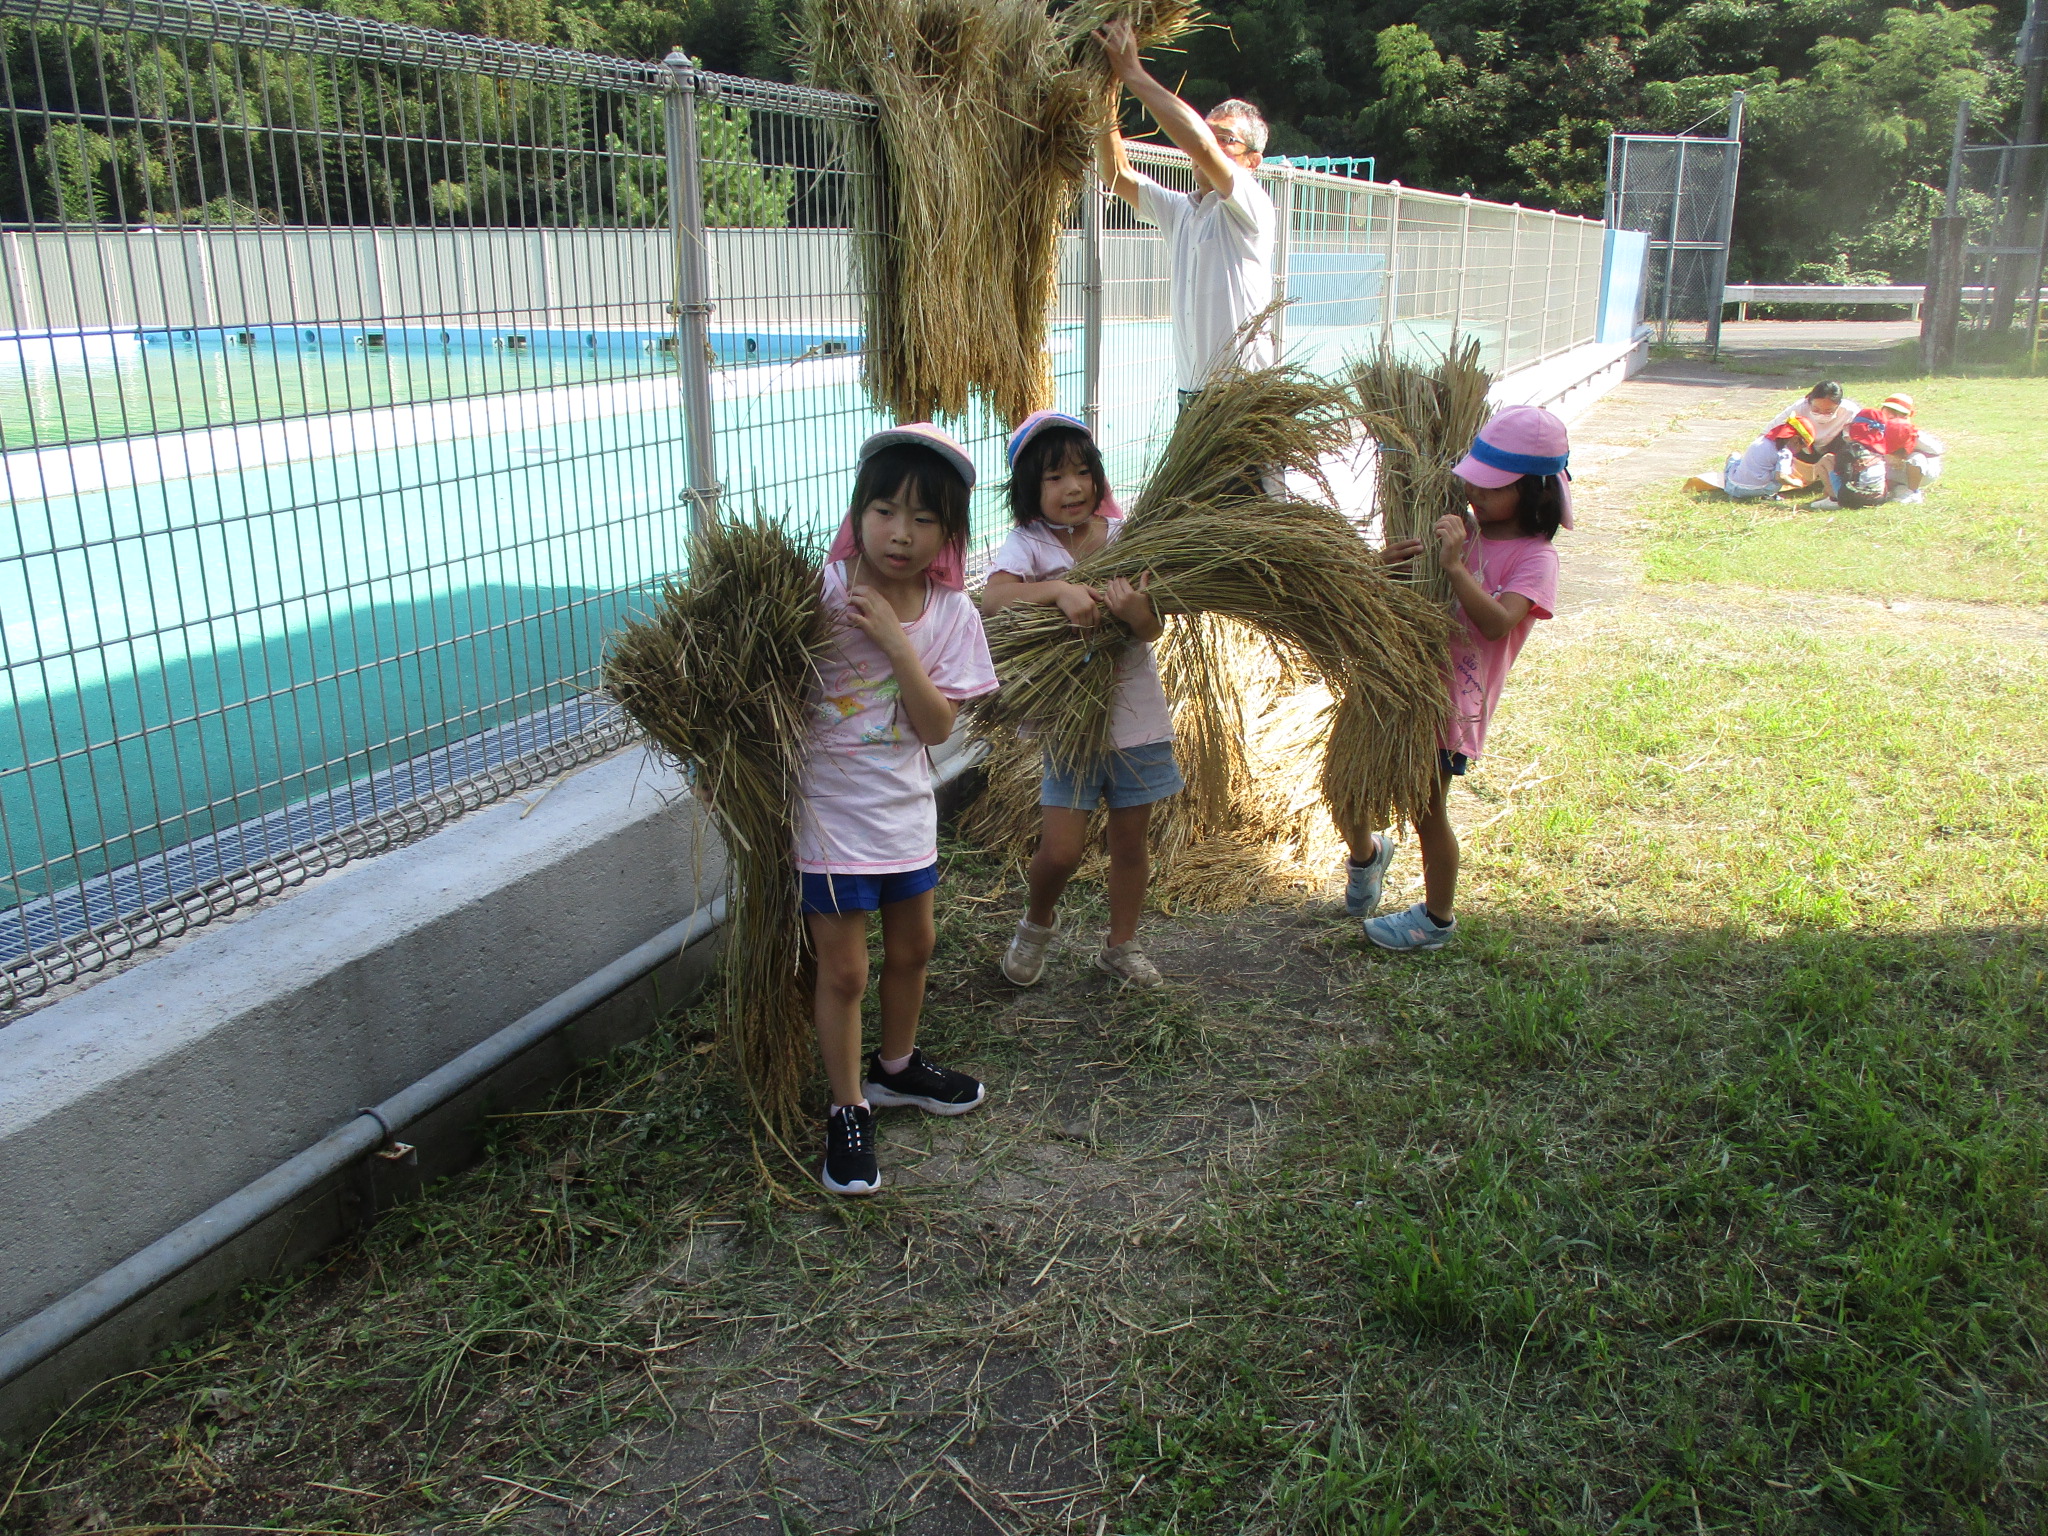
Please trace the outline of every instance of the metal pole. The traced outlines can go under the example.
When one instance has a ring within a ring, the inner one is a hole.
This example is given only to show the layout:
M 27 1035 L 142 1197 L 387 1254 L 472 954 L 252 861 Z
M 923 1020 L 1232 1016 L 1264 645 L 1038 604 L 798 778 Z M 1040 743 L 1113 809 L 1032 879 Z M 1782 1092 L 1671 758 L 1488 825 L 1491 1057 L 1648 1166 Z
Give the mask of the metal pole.
M 1549 340 L 1552 307 L 1551 294 L 1555 278 L 1555 242 L 1558 220 L 1554 214 L 1547 219 L 1545 278 L 1541 306 L 1541 319 L 1536 360 L 1540 362 L 1550 356 Z
M 1684 183 L 1685 139 L 1678 139 L 1676 164 L 1671 202 L 1667 215 L 1667 230 L 1666 268 L 1662 289 L 1658 341 L 1668 344 L 1676 252 L 1679 232 L 1678 217 Z
M 1461 330 L 1466 291 L 1466 282 L 1470 256 L 1469 240 L 1471 223 L 1472 197 L 1469 192 L 1463 195 L 1458 258 L 1457 281 L 1450 339 L 1451 349 L 1455 352 Z
M 1294 193 L 1296 171 L 1290 164 L 1280 167 L 1280 197 L 1276 211 L 1276 236 L 1274 298 L 1285 301 L 1289 296 L 1289 283 L 1293 217 L 1295 204 Z M 1284 359 L 1285 341 L 1286 306 L 1275 312 L 1272 325 L 1275 361 Z
M 1104 316 L 1104 241 L 1103 206 L 1106 190 L 1092 172 L 1086 180 L 1084 215 L 1083 345 L 1084 390 L 1083 417 L 1091 434 L 1099 438 L 1101 425 Z
M 1971 99 L 1966 96 L 1959 102 L 1953 136 L 1951 157 L 1946 186 L 1944 214 L 1948 216 L 1956 216 L 1965 145 L 1971 117 Z
M 1387 255 L 1383 275 L 1381 342 L 1383 350 L 1392 348 L 1392 332 L 1398 300 L 1398 263 L 1397 259 L 1400 221 L 1401 195 L 1400 183 L 1391 183 L 1391 208 L 1388 225 Z
M 670 308 L 675 321 L 675 349 L 684 405 L 687 454 L 687 490 L 693 532 L 704 532 L 722 489 L 716 479 L 711 391 L 712 355 L 708 338 L 710 312 L 708 254 L 704 230 L 702 170 L 697 109 L 697 71 L 694 62 L 679 48 L 664 59 L 672 81 L 665 94 L 668 191 L 675 266 L 674 299 Z
M 1714 259 L 1706 341 L 1710 359 L 1717 359 L 1721 336 L 1727 273 L 1729 266 L 1734 206 L 1738 183 L 1746 92 L 1735 91 L 1730 103 L 1726 173 L 1718 211 L 1716 236 L 1719 247 Z
M 2018 250 L 2024 243 L 2034 188 L 2033 159 L 2040 136 L 2044 74 L 2048 74 L 2048 48 L 2042 47 L 2042 0 L 2029 0 L 2017 45 L 2015 62 L 2022 79 L 2022 102 L 2011 154 L 2012 171 L 2006 191 L 2001 225 L 1994 238 L 2001 249 L 1993 264 L 1995 274 L 1988 330 L 2001 335 L 2011 325 L 2019 297 L 2017 290 L 2027 269 L 2027 258 Z

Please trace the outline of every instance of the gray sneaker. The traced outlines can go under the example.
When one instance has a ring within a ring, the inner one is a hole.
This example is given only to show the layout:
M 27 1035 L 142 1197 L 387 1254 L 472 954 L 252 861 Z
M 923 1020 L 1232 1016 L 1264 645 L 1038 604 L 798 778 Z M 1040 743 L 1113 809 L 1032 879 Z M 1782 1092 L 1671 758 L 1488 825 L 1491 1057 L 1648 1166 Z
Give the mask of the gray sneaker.
M 1138 941 L 1134 938 L 1114 947 L 1105 944 L 1094 956 L 1094 964 L 1100 969 L 1117 978 L 1127 986 L 1153 988 L 1162 985 L 1163 979 L 1160 972 L 1138 947 Z
M 1424 903 L 1418 903 L 1401 913 L 1367 919 L 1362 926 L 1365 937 L 1380 948 L 1396 951 L 1437 950 L 1450 944 L 1456 932 L 1455 918 L 1449 926 L 1439 927 L 1428 914 Z
M 1363 865 L 1346 860 L 1347 883 L 1344 902 L 1346 912 L 1353 917 L 1363 918 L 1373 915 L 1380 905 L 1385 878 L 1398 845 L 1390 833 L 1377 834 L 1377 846 L 1374 858 Z
M 1042 977 L 1049 945 L 1058 932 L 1058 921 L 1050 925 L 1040 925 L 1025 918 L 1019 920 L 1017 929 L 1000 962 L 1001 971 L 1009 981 L 1020 986 L 1035 985 Z

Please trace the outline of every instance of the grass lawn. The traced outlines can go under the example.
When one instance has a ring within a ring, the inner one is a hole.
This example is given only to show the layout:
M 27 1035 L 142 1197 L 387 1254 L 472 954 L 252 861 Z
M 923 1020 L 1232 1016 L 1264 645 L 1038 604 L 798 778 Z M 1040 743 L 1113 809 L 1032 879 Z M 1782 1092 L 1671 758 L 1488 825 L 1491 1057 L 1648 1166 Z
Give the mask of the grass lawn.
M 733 1100 L 708 1072 L 709 1017 L 694 1014 L 566 1087 L 547 1113 L 500 1120 L 486 1161 L 383 1220 L 321 1270 L 235 1299 L 219 1330 L 102 1389 L 0 1473 L 0 1530 L 656 1531 L 1213 1533 L 2012 1532 L 2048 1529 L 2048 643 L 2027 608 L 1886 608 L 1837 598 L 1891 568 L 1914 595 L 2039 601 L 2032 569 L 1972 554 L 1983 506 L 2000 494 L 2018 544 L 2042 529 L 2020 496 L 2045 398 L 2037 381 L 1981 382 L 2012 403 L 1956 429 L 1979 381 L 1915 387 L 1954 449 L 1950 478 L 1925 507 L 1892 509 L 1918 554 L 1885 562 L 1876 517 L 1652 503 L 1644 592 L 1541 627 L 1510 683 L 1485 762 L 1455 799 L 1467 847 L 1458 945 L 1418 959 L 1367 950 L 1352 924 L 1286 909 L 1155 921 L 1151 943 L 1176 986 L 1156 997 L 1118 995 L 1067 951 L 1043 989 L 1021 994 L 991 979 L 1020 891 L 1014 873 L 963 852 L 945 889 L 927 1045 L 990 1078 L 991 1105 L 959 1122 L 888 1120 L 885 1193 L 867 1204 L 762 1190 Z M 1403 851 L 1388 901 L 1413 901 L 1414 857 Z
M 1636 510 L 1653 524 L 1645 553 L 1647 574 L 1656 581 L 1718 583 L 1779 590 L 1844 592 L 1880 599 L 1923 598 L 2027 604 L 2048 602 L 2048 388 L 2048 378 L 1901 379 L 1844 375 L 1845 389 L 1867 405 L 1900 388 L 1914 395 L 1920 423 L 1946 443 L 1945 474 L 1922 503 L 1815 513 L 1799 502 L 1747 503 L 1671 489 L 1646 495 Z M 1748 435 L 1724 443 L 1723 453 L 1746 447 Z

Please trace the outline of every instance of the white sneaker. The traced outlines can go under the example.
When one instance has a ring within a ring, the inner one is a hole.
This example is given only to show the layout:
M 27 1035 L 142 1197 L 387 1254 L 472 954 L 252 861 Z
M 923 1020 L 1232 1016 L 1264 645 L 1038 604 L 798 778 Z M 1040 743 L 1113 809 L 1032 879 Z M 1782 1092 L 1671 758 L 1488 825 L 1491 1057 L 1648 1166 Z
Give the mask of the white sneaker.
M 1052 925 L 1039 925 L 1023 917 L 999 964 L 1003 975 L 1015 985 L 1030 986 L 1036 984 L 1042 977 L 1049 945 L 1058 932 L 1057 919 Z
M 1141 951 L 1135 938 L 1113 947 L 1106 944 L 1094 955 L 1094 964 L 1100 969 L 1120 979 L 1125 985 L 1152 989 L 1163 984 L 1163 978 L 1154 964 Z

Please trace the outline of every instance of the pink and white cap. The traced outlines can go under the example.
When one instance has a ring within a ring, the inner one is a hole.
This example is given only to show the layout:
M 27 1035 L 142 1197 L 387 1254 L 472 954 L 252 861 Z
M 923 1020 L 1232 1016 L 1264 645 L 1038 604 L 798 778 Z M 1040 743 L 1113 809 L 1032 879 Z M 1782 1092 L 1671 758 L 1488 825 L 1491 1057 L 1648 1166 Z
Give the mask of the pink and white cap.
M 1491 488 L 1504 487 L 1527 475 L 1559 476 L 1562 504 L 1561 526 L 1573 528 L 1572 497 L 1568 468 L 1569 444 L 1566 426 L 1555 414 L 1538 407 L 1518 405 L 1501 408 L 1483 427 L 1468 454 L 1455 467 L 1454 474 L 1474 485 Z
M 931 422 L 914 422 L 876 432 L 863 442 L 857 457 L 862 463 L 883 449 L 898 445 L 918 446 L 934 451 L 960 475 L 970 492 L 977 481 L 975 467 L 965 448 L 954 438 Z M 948 542 L 925 572 L 930 581 L 957 591 L 965 588 L 965 539 Z M 849 510 L 826 553 L 827 564 L 853 560 L 859 552 L 854 525 L 854 510 Z

